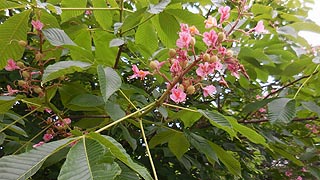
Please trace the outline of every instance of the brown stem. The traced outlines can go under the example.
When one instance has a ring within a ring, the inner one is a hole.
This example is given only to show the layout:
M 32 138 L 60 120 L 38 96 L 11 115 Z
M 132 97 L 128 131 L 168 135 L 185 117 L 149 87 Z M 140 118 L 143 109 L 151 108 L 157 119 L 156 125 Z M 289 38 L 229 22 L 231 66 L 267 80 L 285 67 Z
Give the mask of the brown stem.
M 270 120 L 268 119 L 255 119 L 253 120 L 246 120 L 238 121 L 238 123 L 242 123 L 246 124 L 253 123 L 258 123 L 267 122 Z M 291 121 L 299 122 L 300 121 L 316 121 L 320 120 L 320 118 L 316 116 L 315 117 L 299 118 L 295 118 Z
M 119 63 L 121 56 L 121 55 L 123 48 L 124 45 L 120 45 L 118 50 L 116 58 L 115 63 L 113 68 L 116 69 L 117 69 L 117 67 Z

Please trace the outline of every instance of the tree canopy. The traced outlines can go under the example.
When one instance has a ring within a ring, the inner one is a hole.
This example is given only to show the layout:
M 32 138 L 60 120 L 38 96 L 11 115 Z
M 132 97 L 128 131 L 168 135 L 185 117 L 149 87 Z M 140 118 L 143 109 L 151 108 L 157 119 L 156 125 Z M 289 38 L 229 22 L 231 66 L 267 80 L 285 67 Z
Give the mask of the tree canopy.
M 274 1 L 260 0 L 196 0 L 35 0 L 7 0 L 0 3 L 0 179 L 57 179 L 61 180 L 98 179 L 147 179 L 320 179 L 320 118 L 319 47 L 310 45 L 299 32 L 304 31 L 320 33 L 320 27 L 307 17 L 314 0 L 278 0 Z

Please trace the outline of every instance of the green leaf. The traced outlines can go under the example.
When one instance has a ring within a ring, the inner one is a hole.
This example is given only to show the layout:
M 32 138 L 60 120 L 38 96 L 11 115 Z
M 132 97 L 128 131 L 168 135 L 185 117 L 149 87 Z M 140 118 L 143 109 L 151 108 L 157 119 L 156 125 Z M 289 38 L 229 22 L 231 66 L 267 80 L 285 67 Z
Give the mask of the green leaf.
M 212 125 L 225 131 L 228 132 L 231 137 L 235 137 L 236 135 L 236 133 L 232 130 L 231 126 L 232 127 L 228 120 L 225 116 L 216 111 L 200 110 L 198 110 L 199 112 L 207 118 Z
M 65 162 L 62 167 L 59 175 L 58 180 L 74 180 L 85 179 L 89 180 L 100 179 L 112 180 L 122 172 L 118 164 L 114 162 L 108 163 L 104 162 L 105 156 L 108 152 L 105 147 L 98 142 L 90 139 L 83 138 L 78 142 L 71 149 L 68 154 Z
M 105 104 L 105 110 L 108 114 L 113 121 L 114 119 L 114 121 L 119 119 L 125 116 L 126 114 L 124 110 L 122 110 L 119 104 L 109 101 L 108 100 Z
M 240 133 L 240 134 L 244 136 L 252 142 L 258 144 L 260 144 L 266 147 L 269 147 L 267 143 L 266 144 L 266 139 L 261 135 L 254 130 L 248 127 L 238 123 L 237 120 L 232 117 L 227 117 L 229 121 L 232 125 L 233 129 Z
M 51 45 L 56 46 L 68 45 L 72 45 L 76 46 L 76 45 L 63 30 L 56 28 L 49 28 L 51 29 L 47 29 L 43 30 L 43 33 L 45 37 L 50 43 Z
M 80 72 L 87 69 L 92 65 L 90 64 L 85 62 L 77 61 L 60 61 L 62 62 L 58 62 L 52 65 L 47 66 L 44 72 L 42 79 L 42 83 L 45 83 L 52 80 L 60 77 L 64 75 L 69 74 L 76 72 Z
M 208 140 L 200 136 L 193 133 L 188 133 L 190 132 L 186 133 L 185 133 L 188 140 L 192 146 L 196 148 L 199 152 L 203 153 L 211 164 L 214 164 L 215 162 L 219 162 L 217 154 L 213 151 L 211 145 L 210 145 Z
M 53 141 L 55 142 L 46 143 L 41 146 L 31 150 L 31 151 L 22 154 L 5 156 L 0 159 L 0 177 L 3 179 L 10 179 L 14 180 L 21 179 L 27 179 L 37 172 L 47 158 L 64 147 L 66 143 L 67 143 L 72 139 L 61 139 L 63 140 Z
M 94 35 L 93 36 L 93 40 L 95 45 L 95 49 L 94 54 L 95 52 L 95 57 L 96 63 L 101 65 L 112 66 L 114 65 L 118 49 L 118 47 L 114 47 L 110 48 L 109 45 L 110 41 L 115 38 L 115 35 L 102 31 L 95 31 Z
M 147 15 L 150 15 L 144 11 L 146 11 L 146 8 L 141 8 L 143 9 L 140 9 L 136 11 L 130 15 L 126 17 L 121 27 L 122 31 L 127 31 L 133 27 L 140 23 L 141 19 Z
M 268 118 L 269 118 L 271 123 L 289 123 L 295 117 L 296 111 L 296 103 L 294 99 L 284 98 L 280 98 L 272 101 L 268 104 Z
M 297 31 L 309 31 L 317 33 L 320 33 L 320 26 L 313 22 L 298 22 L 290 24 L 288 26 L 293 28 Z
M 295 156 L 290 153 L 289 153 L 282 149 L 275 147 L 277 146 L 272 145 L 270 146 L 272 150 L 273 150 L 277 153 L 284 157 L 285 158 L 286 158 L 294 163 L 299 166 L 304 166 L 303 162 L 302 162 L 295 157 Z
M 168 146 L 171 152 L 179 159 L 189 150 L 190 144 L 187 139 L 183 133 L 177 133 L 177 132 L 169 139 Z
M 146 47 L 148 49 L 149 53 L 150 54 L 151 54 L 158 49 L 158 38 L 154 28 L 151 22 L 152 21 L 147 21 L 147 22 L 139 26 L 135 34 L 135 43 Z
M 17 60 L 21 58 L 24 52 L 25 48 L 26 47 L 19 46 L 18 41 L 22 40 L 25 41 L 27 40 L 27 33 L 29 29 L 30 29 L 28 25 L 29 23 L 29 16 L 31 12 L 31 10 L 27 10 L 17 14 L 11 17 L 2 24 L 0 26 L 0 55 L 1 53 L 0 60 L 0 69 L 2 69 L 7 64 L 7 60 L 11 58 L 15 60 Z
M 10 109 L 11 109 L 14 104 L 17 100 L 16 97 L 8 96 L 0 96 L 0 114 L 4 114 L 5 113 Z
M 163 131 L 158 133 L 154 136 L 153 136 L 149 142 L 149 147 L 152 148 L 153 148 L 158 145 L 161 144 L 167 143 L 170 139 L 175 133 L 176 132 L 172 131 L 168 130 L 169 131 Z
M 149 13 L 154 14 L 158 14 L 164 10 L 171 1 L 172 0 L 163 0 L 159 3 L 154 5 L 155 4 L 150 4 L 148 11 Z
M 114 38 L 116 39 L 112 39 L 109 44 L 109 47 L 117 47 L 122 45 L 126 42 L 122 39 L 120 38 Z
M 188 11 L 181 9 L 166 9 L 165 12 L 172 15 L 182 22 L 187 24 L 190 26 L 195 25 L 193 26 L 197 27 L 200 32 L 202 32 L 206 30 L 204 24 L 205 18 L 199 14 L 195 14 L 189 11 Z
M 237 176 L 241 176 L 241 166 L 239 161 L 235 159 L 233 155 L 229 152 L 226 151 L 221 147 L 216 144 L 209 141 L 209 144 L 213 150 L 214 150 L 217 155 L 219 159 L 227 168 L 232 174 Z
M 12 131 L 13 132 L 14 132 L 25 137 L 28 137 L 27 133 L 21 128 L 15 125 L 5 124 L 0 124 L 1 129 L 5 128 Z
M 178 114 L 177 117 L 178 117 L 183 121 L 184 125 L 185 129 L 186 128 L 190 127 L 202 117 L 202 114 L 198 112 L 193 112 L 185 110 L 182 110 L 177 113 Z
M 104 105 L 104 100 L 103 102 L 102 97 L 90 94 L 80 94 L 72 99 L 69 103 L 75 105 L 83 107 L 95 107 Z
M 7 1 L 0 1 L 0 11 L 6 10 L 9 9 L 21 8 L 26 6 L 25 4 L 21 4 L 13 2 Z
M 147 169 L 134 162 L 133 161 L 130 156 L 126 153 L 125 149 L 121 146 L 122 145 L 112 138 L 108 136 L 103 136 L 99 134 L 95 133 L 90 133 L 89 136 L 98 141 L 110 150 L 113 155 L 118 159 L 136 172 L 143 178 L 146 180 L 151 180 L 153 179 L 149 172 L 148 173 Z
M 317 113 L 320 118 L 320 106 L 315 103 L 316 102 L 310 101 L 308 102 L 301 102 L 302 106 L 311 111 Z
M 116 71 L 109 67 L 104 68 L 100 65 L 98 65 L 97 68 L 98 76 L 100 87 L 101 93 L 105 102 L 106 102 L 113 93 L 120 89 L 121 85 L 122 82 L 120 77 Z
M 99 23 L 103 30 L 109 30 L 112 24 L 112 11 L 104 10 L 96 10 L 94 11 L 93 12 L 94 16 L 97 22 Z M 107 4 L 105 0 L 93 0 L 92 3 L 94 8 L 107 8 Z
M 174 48 L 176 45 L 176 41 L 178 38 L 178 33 L 180 29 L 179 23 L 177 21 L 174 16 L 171 15 L 165 12 L 163 12 L 153 18 L 152 19 L 153 26 L 154 26 L 161 41 L 166 47 L 170 48 Z
M 267 98 L 269 99 L 264 99 L 260 101 L 258 101 L 248 104 L 243 108 L 242 113 L 247 114 L 253 112 L 254 112 L 268 104 L 270 102 L 274 100 L 274 98 Z
M 136 150 L 137 146 L 137 142 L 135 138 L 133 138 L 128 130 L 123 124 L 119 124 L 120 127 L 122 131 L 122 134 L 121 134 L 124 139 L 128 142 L 131 147 L 133 151 Z
M 87 0 L 62 0 L 61 3 L 61 7 L 64 8 L 85 8 L 87 4 Z M 61 23 L 65 22 L 84 13 L 84 10 L 63 10 L 61 16 Z

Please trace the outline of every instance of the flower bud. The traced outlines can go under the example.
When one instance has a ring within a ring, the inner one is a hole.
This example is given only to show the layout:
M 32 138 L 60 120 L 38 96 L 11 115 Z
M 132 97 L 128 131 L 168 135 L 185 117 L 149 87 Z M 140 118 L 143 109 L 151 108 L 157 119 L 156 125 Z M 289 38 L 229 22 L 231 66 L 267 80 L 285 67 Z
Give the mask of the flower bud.
M 31 75 L 30 74 L 28 71 L 23 71 L 22 73 L 22 77 L 26 79 L 29 79 Z
M 181 83 L 178 87 L 179 89 L 184 90 L 184 87 Z
M 231 50 L 227 50 L 226 56 L 228 57 L 232 57 L 233 55 L 233 51 Z
M 176 55 L 176 50 L 174 49 L 170 49 L 169 52 L 169 56 L 170 58 L 174 58 Z
M 210 55 L 207 53 L 206 52 L 203 56 L 203 61 L 205 62 L 209 62 L 210 60 Z
M 190 43 L 193 47 L 194 46 L 196 41 L 194 37 L 192 37 Z
M 151 61 L 149 64 L 149 67 L 154 70 L 157 69 L 158 65 L 155 61 Z
M 43 56 L 43 54 L 39 52 L 37 52 L 35 56 L 35 60 L 38 61 L 42 60 Z
M 23 87 L 27 85 L 27 82 L 23 80 L 18 80 L 18 85 L 22 87 Z
M 218 35 L 218 42 L 223 42 L 225 40 L 226 36 L 223 32 L 219 32 Z
M 26 47 L 28 45 L 26 41 L 22 40 L 18 41 L 18 44 L 23 47 Z
M 25 67 L 23 62 L 22 61 L 18 61 L 17 64 L 18 67 L 22 69 L 23 68 Z
M 195 87 L 192 85 L 188 87 L 186 91 L 188 95 L 189 93 L 190 95 L 195 93 Z
M 38 86 L 35 86 L 33 89 L 34 92 L 38 94 L 43 93 L 42 88 Z
M 218 61 L 218 57 L 215 55 L 214 55 L 210 57 L 209 62 L 209 63 L 213 63 Z

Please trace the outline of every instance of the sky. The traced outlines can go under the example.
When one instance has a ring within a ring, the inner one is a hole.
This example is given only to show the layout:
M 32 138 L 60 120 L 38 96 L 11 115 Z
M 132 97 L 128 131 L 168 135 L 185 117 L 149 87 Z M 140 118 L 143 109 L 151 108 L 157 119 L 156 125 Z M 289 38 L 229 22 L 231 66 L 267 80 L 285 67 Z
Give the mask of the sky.
M 299 33 L 302 37 L 303 37 L 313 46 L 320 46 L 320 34 L 315 33 L 311 32 L 304 31 Z M 313 10 L 310 11 L 308 15 L 308 16 L 311 20 L 315 22 L 320 26 L 320 2 L 319 0 L 315 0 L 315 4 L 313 6 Z

